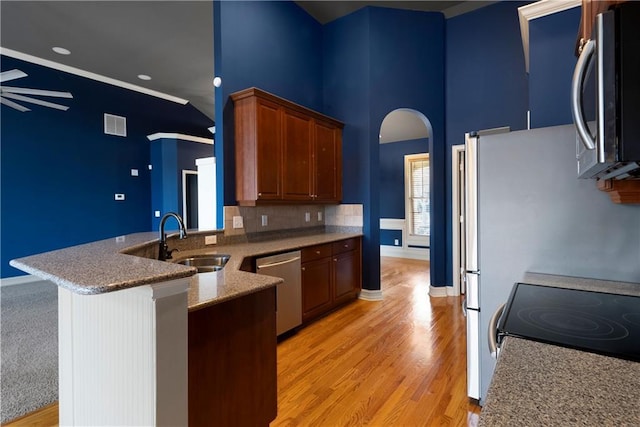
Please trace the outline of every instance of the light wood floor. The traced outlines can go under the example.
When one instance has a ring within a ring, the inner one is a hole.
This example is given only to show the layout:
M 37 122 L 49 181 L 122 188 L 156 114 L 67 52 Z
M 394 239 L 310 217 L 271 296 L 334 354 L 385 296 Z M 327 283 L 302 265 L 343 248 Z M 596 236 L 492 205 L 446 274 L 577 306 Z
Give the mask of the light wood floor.
M 433 425 L 472 426 L 477 424 L 480 407 L 469 402 L 466 396 L 466 358 L 465 321 L 461 311 L 459 297 L 433 298 L 428 297 L 429 277 L 428 262 L 382 257 L 382 288 L 384 299 L 378 302 L 358 300 L 303 329 L 278 345 L 278 417 L 270 426 L 429 426 Z M 6 425 L 11 426 L 58 426 L 57 403 Z

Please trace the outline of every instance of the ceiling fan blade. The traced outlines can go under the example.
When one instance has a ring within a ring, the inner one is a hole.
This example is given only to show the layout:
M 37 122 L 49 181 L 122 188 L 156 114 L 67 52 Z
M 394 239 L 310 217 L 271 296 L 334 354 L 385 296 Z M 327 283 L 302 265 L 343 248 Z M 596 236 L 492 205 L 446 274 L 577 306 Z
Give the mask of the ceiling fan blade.
M 23 112 L 30 111 L 30 109 L 13 102 L 2 97 L 0 97 L 0 103 L 20 111 Z
M 54 103 L 16 94 L 8 93 L 3 93 L 1 97 L 13 99 L 34 104 L 52 108 L 65 111 L 70 107 Z
M 14 93 L 30 95 L 34 95 L 54 97 L 67 98 L 73 98 L 72 94 L 69 92 L 54 91 L 46 90 L 12 87 L 2 87 L 1 89 L 3 93 Z
M 17 69 L 12 69 L 14 70 L 5 71 L 0 73 L 0 83 L 3 82 L 25 77 L 27 76 L 27 74 Z

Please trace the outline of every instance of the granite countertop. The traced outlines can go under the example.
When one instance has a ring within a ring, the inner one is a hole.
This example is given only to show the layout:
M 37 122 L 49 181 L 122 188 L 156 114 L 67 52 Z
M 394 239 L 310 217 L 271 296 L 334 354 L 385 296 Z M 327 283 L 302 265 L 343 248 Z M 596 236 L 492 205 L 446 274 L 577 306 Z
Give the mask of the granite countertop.
M 639 426 L 640 420 L 640 363 L 509 336 L 504 341 L 497 366 L 481 414 L 479 426 Z
M 639 426 L 640 420 L 640 363 L 511 336 L 504 339 L 496 368 L 481 413 L 479 425 L 484 426 L 586 426 Z M 630 295 L 640 295 L 640 284 L 579 278 L 533 273 L 527 273 L 521 282 L 542 285 Z
M 240 267 L 244 258 L 295 250 L 303 247 L 362 236 L 361 233 L 328 232 L 250 243 L 211 245 L 174 254 L 176 260 L 194 254 L 207 254 L 222 253 L 232 255 L 224 269 L 218 272 L 196 274 L 196 268 L 123 253 L 133 247 L 140 247 L 158 242 L 158 233 L 148 232 L 127 235 L 17 259 L 10 261 L 10 265 L 79 294 L 98 294 L 183 278 L 190 278 L 188 305 L 191 311 L 276 285 L 283 279 L 240 271 Z

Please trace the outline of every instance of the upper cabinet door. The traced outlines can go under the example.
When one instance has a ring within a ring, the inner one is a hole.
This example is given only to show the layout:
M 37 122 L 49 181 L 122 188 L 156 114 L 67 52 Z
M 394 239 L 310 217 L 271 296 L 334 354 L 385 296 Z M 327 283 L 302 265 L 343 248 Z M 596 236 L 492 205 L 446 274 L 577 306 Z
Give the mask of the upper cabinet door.
M 342 170 L 341 129 L 335 127 L 321 122 L 316 121 L 314 124 L 314 137 L 315 145 L 314 149 L 315 161 L 315 201 L 337 202 L 341 200 L 342 192 Z
M 258 100 L 257 105 L 258 116 L 256 133 L 257 151 L 256 156 L 257 162 L 256 166 L 257 182 L 257 198 L 260 200 L 277 200 L 282 199 L 282 188 L 281 183 L 283 158 L 282 157 L 282 139 L 281 135 L 282 129 L 281 120 L 281 116 L 278 105 L 264 100 Z
M 311 136 L 312 120 L 307 116 L 287 109 L 283 109 L 283 156 L 284 160 L 283 165 L 283 197 L 287 200 L 298 200 L 309 201 L 313 199 L 312 163 L 313 161 Z

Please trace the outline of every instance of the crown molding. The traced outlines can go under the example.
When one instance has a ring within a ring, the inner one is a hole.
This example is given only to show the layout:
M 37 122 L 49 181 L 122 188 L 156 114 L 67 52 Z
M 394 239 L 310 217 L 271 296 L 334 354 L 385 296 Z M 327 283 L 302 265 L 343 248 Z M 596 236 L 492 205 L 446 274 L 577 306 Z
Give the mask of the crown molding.
M 206 144 L 213 145 L 215 140 L 206 138 L 177 133 L 173 133 L 159 132 L 160 133 L 155 133 L 147 136 L 149 141 L 154 141 L 160 139 L 172 139 L 188 141 Z
M 129 83 L 94 73 L 70 66 L 62 64 L 10 49 L 2 47 L 0 47 L 0 54 L 6 56 L 32 63 L 60 71 L 97 81 L 129 90 L 134 91 L 159 98 L 180 104 L 185 105 L 189 102 L 188 100 L 170 95 Z
M 518 10 L 525 61 L 526 72 L 529 73 L 529 21 L 576 7 L 581 5 L 581 0 L 541 0 L 534 3 L 519 7 Z

